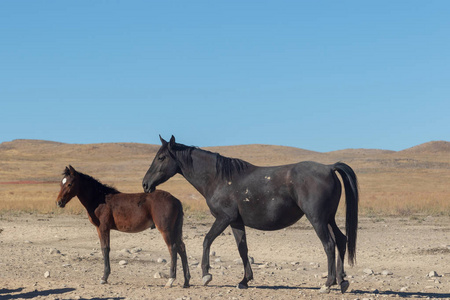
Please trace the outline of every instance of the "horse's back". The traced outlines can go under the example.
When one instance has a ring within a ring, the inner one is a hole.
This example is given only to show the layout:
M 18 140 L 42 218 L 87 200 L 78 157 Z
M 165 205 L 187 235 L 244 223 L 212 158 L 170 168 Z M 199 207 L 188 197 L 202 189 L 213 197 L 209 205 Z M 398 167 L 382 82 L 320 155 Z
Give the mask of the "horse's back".
M 137 232 L 156 226 L 159 227 L 167 227 L 171 220 L 177 217 L 182 210 L 181 202 L 169 193 L 161 190 L 156 190 L 152 193 L 122 193 L 111 195 L 107 198 L 106 204 L 112 215 L 118 231 Z
M 298 221 L 305 213 L 307 216 L 314 215 L 313 211 L 325 208 L 329 199 L 335 192 L 335 176 L 331 166 L 309 161 L 294 164 L 271 167 L 257 167 L 250 173 L 231 183 L 229 187 L 220 192 L 229 198 L 229 194 L 237 204 L 240 215 L 246 225 L 253 228 L 265 230 L 275 230 L 287 227 Z

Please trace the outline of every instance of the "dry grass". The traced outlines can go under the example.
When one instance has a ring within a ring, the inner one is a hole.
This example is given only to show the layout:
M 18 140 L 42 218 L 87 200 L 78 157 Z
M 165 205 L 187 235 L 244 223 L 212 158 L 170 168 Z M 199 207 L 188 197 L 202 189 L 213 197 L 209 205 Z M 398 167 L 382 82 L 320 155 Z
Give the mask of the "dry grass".
M 399 152 L 375 150 L 353 149 L 324 153 L 313 152 L 295 148 L 265 145 L 252 145 L 206 148 L 230 157 L 238 157 L 257 165 L 275 165 L 291 163 L 306 160 L 314 160 L 324 163 L 345 162 L 354 168 L 359 178 L 360 192 L 360 211 L 364 216 L 391 215 L 410 216 L 418 214 L 443 215 L 450 215 L 450 152 L 447 142 L 430 143 Z M 119 189 L 124 192 L 142 192 L 141 181 L 159 146 L 139 144 L 105 144 L 75 145 L 41 141 L 20 140 L 0 144 L 0 211 L 19 211 L 53 213 L 83 213 L 84 209 L 75 197 L 64 210 L 56 208 L 55 200 L 58 193 L 61 174 L 66 165 L 71 164 L 77 169 Z M 182 201 L 187 212 L 193 214 L 202 213 L 208 210 L 204 198 L 182 177 L 178 175 L 159 187 L 170 192 Z M 40 183 L 8 184 L 4 182 L 35 181 Z M 342 212 L 344 205 L 340 206 Z

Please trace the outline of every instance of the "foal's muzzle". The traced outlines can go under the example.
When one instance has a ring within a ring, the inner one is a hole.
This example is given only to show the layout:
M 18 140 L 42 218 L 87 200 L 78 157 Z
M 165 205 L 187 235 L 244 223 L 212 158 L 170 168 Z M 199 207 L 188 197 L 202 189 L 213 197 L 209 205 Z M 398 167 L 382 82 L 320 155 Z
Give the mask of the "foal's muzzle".
M 66 201 L 63 199 L 61 199 L 57 201 L 57 206 L 61 208 L 64 208 L 66 204 Z

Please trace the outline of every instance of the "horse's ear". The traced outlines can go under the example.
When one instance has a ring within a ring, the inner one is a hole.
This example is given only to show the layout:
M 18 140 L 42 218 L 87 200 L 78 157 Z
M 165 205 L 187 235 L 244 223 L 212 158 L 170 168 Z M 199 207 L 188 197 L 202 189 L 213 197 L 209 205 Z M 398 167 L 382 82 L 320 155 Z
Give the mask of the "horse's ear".
M 175 144 L 175 138 L 172 134 L 170 141 L 169 142 L 169 149 L 173 148 L 173 147 Z
M 77 172 L 76 171 L 70 164 L 69 167 L 69 171 L 71 175 L 73 175 Z
M 70 174 L 70 171 L 68 167 L 66 166 L 64 171 L 63 174 L 64 176 L 65 174 L 65 176 Z
M 167 144 L 167 140 L 166 142 L 161 136 L 160 134 L 159 136 L 160 140 L 163 146 Z

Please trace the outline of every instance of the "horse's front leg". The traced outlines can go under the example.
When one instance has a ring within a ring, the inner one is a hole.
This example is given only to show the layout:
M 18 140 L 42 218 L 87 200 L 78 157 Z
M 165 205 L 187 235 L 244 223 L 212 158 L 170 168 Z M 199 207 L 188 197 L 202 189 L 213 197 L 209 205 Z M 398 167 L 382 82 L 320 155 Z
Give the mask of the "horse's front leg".
M 248 282 L 253 279 L 253 274 L 250 263 L 248 257 L 248 249 L 246 240 L 245 225 L 241 222 L 231 224 L 232 229 L 237 245 L 240 256 L 243 262 L 244 268 L 244 277 L 242 281 L 238 285 L 238 289 L 248 289 Z
M 202 270 L 203 281 L 203 285 L 207 285 L 212 279 L 212 275 L 209 274 L 210 262 L 209 258 L 210 254 L 210 247 L 212 243 L 216 238 L 219 235 L 226 229 L 230 223 L 228 217 L 218 216 L 212 226 L 208 233 L 206 234 L 203 245 Z
M 110 230 L 107 228 L 102 228 L 102 226 L 98 227 L 97 228 L 98 233 L 100 240 L 101 248 L 103 256 L 104 262 L 104 274 L 100 282 L 102 284 L 106 284 L 111 271 L 110 266 L 110 261 L 109 257 L 110 249 Z

